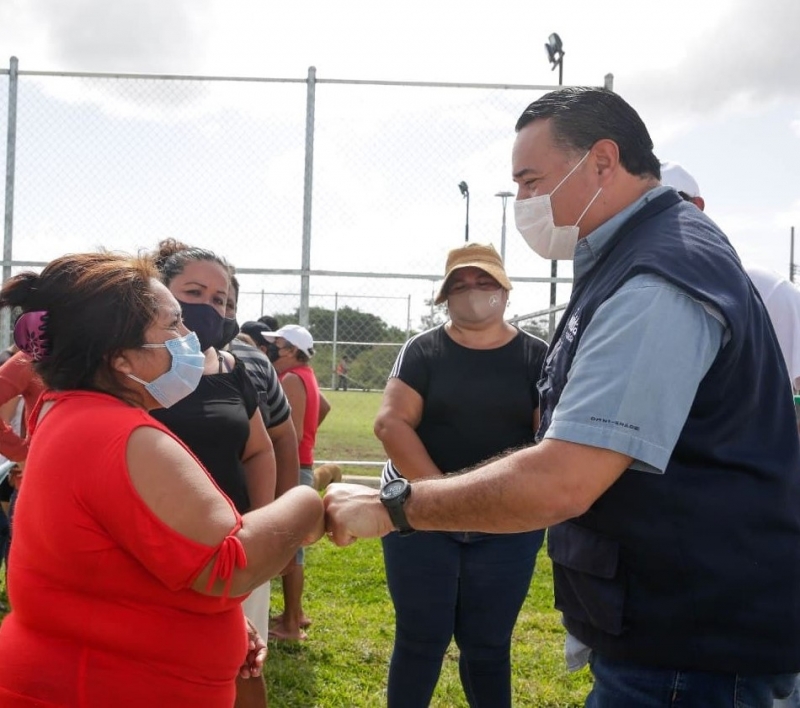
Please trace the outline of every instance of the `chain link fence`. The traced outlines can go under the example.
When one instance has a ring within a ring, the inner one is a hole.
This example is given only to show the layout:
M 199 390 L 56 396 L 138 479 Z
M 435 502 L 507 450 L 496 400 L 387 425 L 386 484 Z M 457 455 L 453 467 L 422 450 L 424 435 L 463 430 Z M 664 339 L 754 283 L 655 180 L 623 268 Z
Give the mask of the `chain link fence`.
M 511 208 L 508 239 L 502 226 L 507 204 L 495 194 L 515 190 L 509 174 L 515 120 L 528 104 L 552 86 L 381 82 L 319 78 L 313 66 L 303 79 L 123 75 L 22 71 L 14 58 L 0 76 L 0 159 L 6 165 L 3 278 L 66 253 L 103 248 L 128 252 L 149 250 L 167 236 L 216 251 L 235 265 L 241 285 L 239 322 L 270 314 L 308 326 L 318 343 L 315 365 L 322 387 L 337 388 L 337 369 L 345 356 L 349 389 L 380 390 L 400 346 L 408 336 L 444 318 L 431 304 L 449 249 L 463 244 L 466 230 L 471 241 L 493 244 L 503 252 L 513 285 L 509 315 L 523 325 L 547 323 L 550 264 L 536 257 L 515 233 Z M 571 282 L 569 266 L 559 271 L 559 283 Z M 1 325 L 5 343 L 9 338 L 8 318 Z M 461 181 L 468 185 L 468 201 L 458 190 Z

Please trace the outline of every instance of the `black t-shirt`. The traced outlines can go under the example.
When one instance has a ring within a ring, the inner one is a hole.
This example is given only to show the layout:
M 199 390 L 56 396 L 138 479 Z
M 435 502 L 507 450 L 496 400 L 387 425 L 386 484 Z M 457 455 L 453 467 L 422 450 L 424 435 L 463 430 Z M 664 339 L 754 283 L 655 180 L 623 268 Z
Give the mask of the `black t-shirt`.
M 152 411 L 151 415 L 167 427 L 184 442 L 200 461 L 221 489 L 231 499 L 239 513 L 246 513 L 251 508 L 241 458 L 249 437 L 250 419 L 257 409 L 257 393 L 242 363 L 238 361 L 230 372 L 218 374 L 204 375 L 195 391 L 168 409 L 163 408 Z
M 547 348 L 543 341 L 521 330 L 507 345 L 494 349 L 469 349 L 453 341 L 441 326 L 420 334 L 408 341 L 399 354 L 391 375 L 400 379 L 420 394 L 424 400 L 423 415 L 416 431 L 434 463 L 444 472 L 453 472 L 479 463 L 509 449 L 530 445 L 534 443 L 533 414 L 539 403 L 537 386 Z

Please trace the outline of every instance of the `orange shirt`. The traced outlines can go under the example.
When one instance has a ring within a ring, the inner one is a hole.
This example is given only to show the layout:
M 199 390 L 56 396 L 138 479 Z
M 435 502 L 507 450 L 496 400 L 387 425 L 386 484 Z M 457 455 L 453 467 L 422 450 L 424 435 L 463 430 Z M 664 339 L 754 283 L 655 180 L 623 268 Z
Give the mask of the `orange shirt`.
M 235 565 L 246 563 L 240 542 L 233 536 L 240 527 L 241 517 L 220 546 L 207 547 L 180 535 L 155 517 L 134 489 L 127 470 L 126 447 L 133 429 L 148 425 L 171 433 L 145 412 L 108 395 L 88 392 L 45 393 L 41 401 L 57 401 L 35 428 L 25 471 L 25 485 L 18 499 L 8 581 L 12 611 L 0 627 L 0 706 L 140 707 L 149 706 L 228 708 L 234 704 L 236 674 L 247 653 L 247 635 L 239 598 L 210 597 L 190 589 L 192 582 L 218 552 L 218 577 L 229 577 Z

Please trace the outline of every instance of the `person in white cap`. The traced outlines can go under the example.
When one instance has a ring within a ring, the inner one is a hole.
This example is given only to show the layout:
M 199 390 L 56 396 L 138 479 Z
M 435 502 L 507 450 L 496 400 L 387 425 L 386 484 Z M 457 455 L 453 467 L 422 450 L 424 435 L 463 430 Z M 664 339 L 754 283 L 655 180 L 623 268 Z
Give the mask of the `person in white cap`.
M 661 163 L 661 181 L 662 185 L 673 187 L 683 199 L 692 203 L 702 210 L 704 210 L 705 204 L 704 200 L 701 196 L 699 186 L 695 179 L 679 164 L 675 162 L 666 161 Z
M 272 362 L 291 407 L 291 417 L 297 437 L 300 466 L 300 484 L 313 486 L 314 449 L 317 429 L 330 411 L 330 404 L 320 392 L 316 377 L 309 362 L 314 353 L 313 337 L 306 328 L 296 324 L 288 324 L 273 332 L 263 332 L 261 336 L 267 341 L 267 355 Z M 301 549 L 296 555 L 294 568 L 282 576 L 282 585 L 284 600 L 284 611 L 271 622 L 269 637 L 276 640 L 302 641 L 308 637 L 304 630 L 312 623 L 302 610 L 302 596 L 304 585 L 304 554 Z
M 756 288 L 768 312 L 780 346 L 794 391 L 800 391 L 800 290 L 789 280 L 771 269 L 754 264 L 743 263 L 747 274 Z M 674 162 L 661 162 L 661 181 L 663 185 L 673 187 L 685 201 L 689 201 L 704 211 L 705 203 L 701 195 L 698 183 L 682 166 Z

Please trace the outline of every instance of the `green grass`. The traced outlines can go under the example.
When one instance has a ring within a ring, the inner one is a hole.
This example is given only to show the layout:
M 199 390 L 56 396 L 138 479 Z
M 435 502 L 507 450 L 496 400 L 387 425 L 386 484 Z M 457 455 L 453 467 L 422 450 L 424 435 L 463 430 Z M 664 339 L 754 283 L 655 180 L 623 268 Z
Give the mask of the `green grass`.
M 382 392 L 347 391 L 324 391 L 325 396 L 331 404 L 331 411 L 317 432 L 315 452 L 315 460 L 325 460 L 384 461 L 386 457 L 383 447 L 373 434 L 373 423 L 381 402 Z M 366 475 L 379 475 L 381 468 L 377 466 L 364 467 L 360 466 L 343 466 L 342 470 L 344 474 Z
M 306 642 L 293 644 L 270 641 L 266 673 L 272 705 L 299 708 L 313 707 L 370 708 L 385 704 L 385 685 L 394 632 L 393 608 L 386 589 L 380 542 L 375 540 L 360 541 L 346 548 L 337 548 L 324 539 L 307 550 L 304 610 L 313 620 Z M 564 633 L 559 615 L 552 607 L 552 579 L 550 562 L 542 550 L 530 590 L 516 626 L 512 652 L 514 706 L 538 708 L 581 707 L 592 682 L 587 669 L 571 674 L 566 671 L 563 658 Z M 431 705 L 435 708 L 466 708 L 467 704 L 458 678 L 457 649 L 452 645 L 445 658 L 440 680 Z M 273 614 L 282 611 L 282 596 L 279 581 L 274 581 L 272 598 Z

